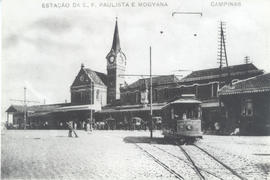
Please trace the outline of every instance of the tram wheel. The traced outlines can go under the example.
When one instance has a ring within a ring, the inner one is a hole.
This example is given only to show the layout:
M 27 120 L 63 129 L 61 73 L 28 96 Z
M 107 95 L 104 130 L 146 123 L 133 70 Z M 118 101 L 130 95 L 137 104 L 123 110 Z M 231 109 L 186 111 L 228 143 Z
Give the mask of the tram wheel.
M 186 139 L 186 143 L 187 145 L 191 145 L 194 144 L 194 143 L 196 139 L 197 138 L 189 137 L 187 138 Z
M 179 138 L 177 142 L 180 144 L 178 145 L 184 145 L 185 143 L 185 138 L 181 137 L 182 138 Z

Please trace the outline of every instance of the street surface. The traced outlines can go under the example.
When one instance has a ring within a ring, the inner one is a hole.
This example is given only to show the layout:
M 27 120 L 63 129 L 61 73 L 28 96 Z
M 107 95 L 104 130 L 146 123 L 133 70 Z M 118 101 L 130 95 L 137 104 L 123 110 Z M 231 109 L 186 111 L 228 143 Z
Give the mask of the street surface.
M 270 137 L 261 137 L 217 136 L 206 136 L 195 145 L 197 146 L 189 145 L 178 146 L 172 143 L 165 142 L 160 131 L 154 131 L 154 140 L 149 140 L 149 131 L 95 131 L 89 134 L 84 131 L 77 131 L 79 138 L 68 138 L 68 130 L 5 130 L 1 132 L 1 179 L 95 179 L 99 180 L 106 179 L 121 179 L 125 180 L 134 179 L 203 179 L 270 179 Z M 188 159 L 185 153 L 189 155 L 194 164 Z

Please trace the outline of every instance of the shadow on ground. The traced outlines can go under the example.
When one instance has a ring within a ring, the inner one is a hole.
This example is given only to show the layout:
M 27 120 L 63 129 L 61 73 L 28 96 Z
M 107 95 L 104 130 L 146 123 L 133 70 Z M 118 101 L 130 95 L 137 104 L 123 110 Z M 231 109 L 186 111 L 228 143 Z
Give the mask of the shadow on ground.
M 126 137 L 122 140 L 126 143 L 144 143 L 159 144 L 174 144 L 174 142 L 173 141 L 165 140 L 164 138 L 160 137 L 156 137 L 151 139 L 150 137 L 142 136 L 130 136 Z

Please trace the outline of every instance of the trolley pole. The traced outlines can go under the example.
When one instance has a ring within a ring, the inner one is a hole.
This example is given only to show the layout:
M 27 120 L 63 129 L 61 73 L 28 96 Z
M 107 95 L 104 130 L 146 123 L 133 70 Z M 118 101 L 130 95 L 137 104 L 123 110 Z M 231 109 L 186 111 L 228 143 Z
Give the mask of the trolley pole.
M 152 140 L 153 136 L 153 125 L 152 114 L 153 116 L 152 107 L 152 64 L 151 49 L 151 45 L 150 48 L 150 137 Z

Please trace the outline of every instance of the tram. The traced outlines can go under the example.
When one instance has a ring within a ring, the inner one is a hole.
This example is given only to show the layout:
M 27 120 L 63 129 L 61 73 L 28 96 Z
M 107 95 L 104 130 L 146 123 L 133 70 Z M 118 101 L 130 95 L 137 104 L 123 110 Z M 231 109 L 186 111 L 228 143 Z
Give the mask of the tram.
M 197 139 L 202 138 L 201 123 L 201 108 L 200 106 L 201 102 L 195 99 L 195 95 L 182 95 L 181 97 L 167 104 L 162 110 L 162 133 L 165 139 L 175 140 L 181 144 L 190 144 L 194 143 Z

